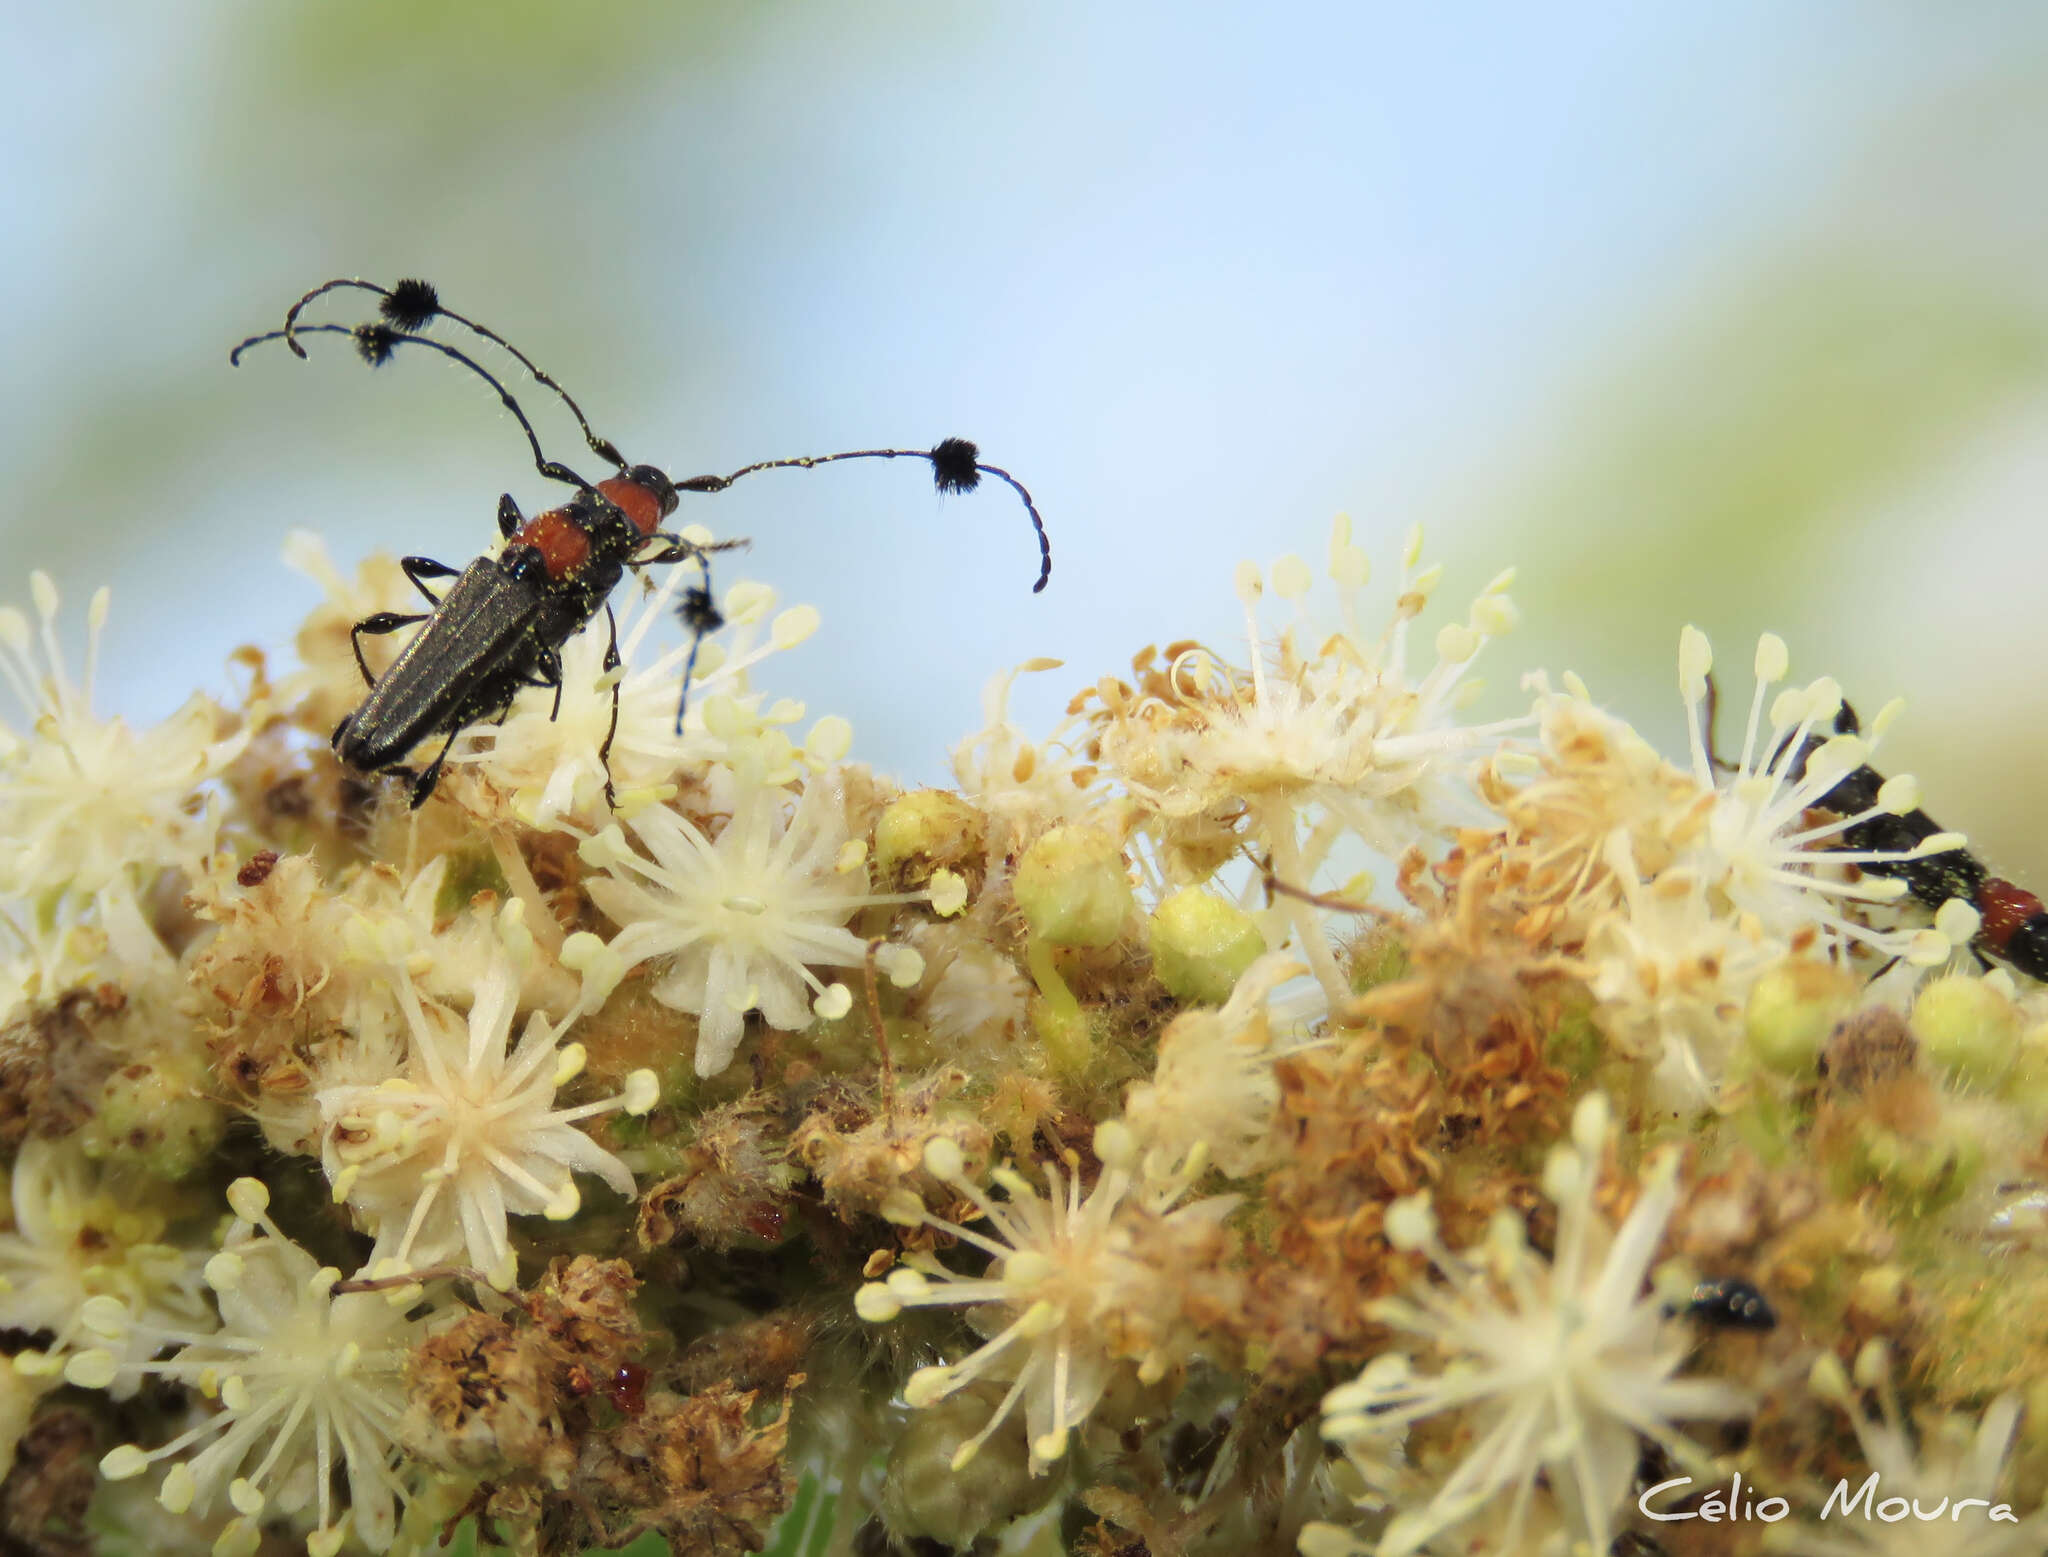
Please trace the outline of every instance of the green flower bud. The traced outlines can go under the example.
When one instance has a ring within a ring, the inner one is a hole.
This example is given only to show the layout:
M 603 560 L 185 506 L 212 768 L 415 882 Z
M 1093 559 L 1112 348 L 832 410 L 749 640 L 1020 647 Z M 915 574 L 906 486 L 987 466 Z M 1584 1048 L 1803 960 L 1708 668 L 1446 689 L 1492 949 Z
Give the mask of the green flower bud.
M 1058 1072 L 1064 1075 L 1077 1075 L 1085 1068 L 1093 1053 L 1093 1041 L 1089 1022 L 1084 1012 L 1035 994 L 1028 1000 L 1027 1011 L 1033 1034 Z
M 1903 1324 L 1908 1316 L 1909 1285 L 1904 1271 L 1896 1265 L 1881 1265 L 1863 1271 L 1854 1282 L 1850 1298 L 1851 1308 L 1868 1323 L 1878 1328 L 1891 1328 Z
M 2004 1080 L 2000 1093 L 2019 1107 L 2032 1126 L 2037 1129 L 2048 1123 L 2048 1023 L 2037 1023 L 2021 1034 L 2015 1049 L 2015 1061 Z
M 1229 900 L 1199 887 L 1188 887 L 1169 895 L 1151 917 L 1148 926 L 1148 941 L 1156 976 L 1169 991 L 1180 998 L 1206 1005 L 1223 1005 L 1239 977 L 1266 949 L 1264 938 L 1250 915 Z
M 1793 1077 L 1813 1076 L 1823 1044 L 1855 998 L 1855 985 L 1838 970 L 1824 963 L 1793 959 L 1765 972 L 1752 987 L 1745 1011 L 1744 1039 L 1749 1053 L 1761 1066 L 1778 1074 Z
M 123 1067 L 105 1081 L 96 1117 L 84 1128 L 84 1144 L 91 1155 L 104 1158 L 122 1157 L 140 1166 L 152 1177 L 178 1181 L 209 1165 L 226 1128 L 226 1112 L 191 1083 L 159 1066 L 139 1063 Z
M 1910 1017 L 1911 1026 L 1933 1063 L 1962 1081 L 1996 1086 L 2011 1068 L 2018 1051 L 2019 1019 L 2012 1002 L 1992 984 L 1978 977 L 1955 975 L 1929 982 L 1917 995 Z
M 885 807 L 875 827 L 874 860 L 881 876 L 895 885 L 917 885 L 927 880 L 935 868 L 958 868 L 979 861 L 983 851 L 984 819 L 962 796 L 946 791 L 925 788 L 899 796 Z
M 1875 1183 L 1902 1208 L 1925 1216 L 1956 1202 L 1983 1167 L 1983 1145 L 1964 1129 L 1942 1129 L 1929 1139 L 1914 1139 L 1867 1122 L 1857 1132 L 1862 1177 Z
M 982 1535 L 1037 1507 L 1059 1484 L 1059 1477 L 1032 1477 L 1021 1412 L 1014 1412 L 977 1450 L 966 1454 L 963 1447 L 982 1429 L 1002 1395 L 991 1388 L 972 1388 L 916 1412 L 891 1449 L 880 1502 L 884 1522 L 897 1537 L 929 1539 L 949 1548 L 966 1550 Z
M 1018 865 L 1013 892 L 1033 936 L 1051 945 L 1100 947 L 1116 942 L 1134 910 L 1134 899 L 1118 842 L 1100 830 L 1080 823 L 1053 828 L 1027 847 Z

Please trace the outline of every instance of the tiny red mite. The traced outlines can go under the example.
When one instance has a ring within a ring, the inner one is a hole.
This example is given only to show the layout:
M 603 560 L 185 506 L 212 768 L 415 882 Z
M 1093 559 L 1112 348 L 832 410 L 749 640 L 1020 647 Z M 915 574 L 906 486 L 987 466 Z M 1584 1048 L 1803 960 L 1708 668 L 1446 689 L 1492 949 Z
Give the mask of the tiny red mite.
M 628 1416 L 638 1416 L 645 1409 L 645 1390 L 648 1380 L 647 1371 L 636 1363 L 627 1362 L 619 1365 L 608 1380 L 600 1387 L 617 1410 Z
M 266 849 L 256 852 L 237 872 L 237 883 L 246 889 L 256 887 L 267 879 L 278 862 L 279 856 L 276 851 Z

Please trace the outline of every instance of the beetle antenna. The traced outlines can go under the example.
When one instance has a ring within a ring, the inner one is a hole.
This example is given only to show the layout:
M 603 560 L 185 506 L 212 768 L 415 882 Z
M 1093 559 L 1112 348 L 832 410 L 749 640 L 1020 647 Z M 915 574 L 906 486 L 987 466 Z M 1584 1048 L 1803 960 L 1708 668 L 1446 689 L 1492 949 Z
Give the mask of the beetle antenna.
M 240 342 L 230 354 L 231 365 L 238 365 L 241 355 L 254 346 L 281 339 L 298 351 L 295 335 L 329 333 L 349 336 L 355 341 L 359 355 L 373 368 L 388 362 L 398 345 L 414 345 L 431 349 L 469 369 L 493 389 L 521 427 L 531 449 L 537 469 L 542 476 L 589 491 L 592 485 L 564 464 L 546 458 L 531 422 L 507 387 L 475 359 L 443 342 L 385 324 L 346 325 L 321 323 L 262 333 Z
M 684 667 L 674 733 L 681 735 L 700 648 L 706 636 L 724 626 L 725 619 L 717 607 L 712 589 L 708 550 L 699 549 L 694 559 L 700 568 L 702 581 L 685 589 L 676 608 L 678 618 L 691 635 L 691 643 Z
M 935 485 L 942 494 L 973 492 L 983 475 L 993 476 L 1009 486 L 1021 498 L 1034 529 L 1039 546 L 1040 566 L 1033 593 L 1044 590 L 1051 573 L 1050 541 L 1035 502 L 1027 488 L 1006 470 L 980 461 L 977 445 L 963 438 L 947 438 L 930 449 L 863 449 L 818 456 L 793 457 L 756 462 L 724 476 L 707 475 L 673 483 L 678 491 L 715 493 L 758 471 L 788 468 L 806 469 L 846 460 L 914 458 L 931 463 Z
M 379 312 L 385 323 L 400 332 L 415 336 L 437 317 L 446 318 L 503 349 L 520 363 L 536 382 L 555 392 L 575 417 L 591 450 L 624 471 L 628 463 L 610 441 L 597 436 L 578 404 L 557 381 L 503 336 L 484 325 L 443 306 L 432 283 L 415 278 L 401 279 L 393 288 L 359 278 L 337 278 L 312 289 L 298 300 L 287 313 L 282 337 L 293 353 L 303 359 L 306 354 L 297 341 L 299 316 L 310 303 L 329 292 L 346 289 L 364 290 L 380 297 Z

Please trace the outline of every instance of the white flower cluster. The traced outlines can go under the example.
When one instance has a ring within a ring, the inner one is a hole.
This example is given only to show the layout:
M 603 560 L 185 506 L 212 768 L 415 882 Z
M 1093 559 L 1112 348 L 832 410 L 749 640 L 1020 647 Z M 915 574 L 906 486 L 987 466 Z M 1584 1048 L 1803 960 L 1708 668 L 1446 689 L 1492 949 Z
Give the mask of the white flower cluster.
M 1021 1482 L 1119 1454 L 1177 1411 L 1183 1377 L 1230 1380 L 1384 1350 L 1322 1402 L 1342 1468 L 1297 1441 L 1284 1502 L 1309 1554 L 1610 1548 L 1642 1439 L 1697 1464 L 1684 1424 L 1746 1414 L 1752 1395 L 1694 1366 L 1649 1273 L 1684 1216 L 1678 1152 L 1627 1150 L 1606 1095 L 1711 1128 L 1755 1077 L 1736 1062 L 1760 988 L 1782 970 L 1902 964 L 1901 988 L 1979 932 L 1976 906 L 1908 904 L 1907 868 L 1962 844 L 1918 817 L 1914 784 L 1869 769 L 1893 710 L 1857 731 L 1832 680 L 1788 688 L 1785 645 L 1766 635 L 1739 745 L 1726 763 L 1711 749 L 1711 651 L 1690 627 L 1679 646 L 1690 761 L 1670 764 L 1573 680 L 1497 722 L 1466 725 L 1478 655 L 1517 621 L 1503 572 L 1420 653 L 1412 635 L 1443 579 L 1409 539 L 1384 630 L 1364 625 L 1368 561 L 1340 519 L 1329 546 L 1339 621 L 1317 626 L 1305 562 L 1239 569 L 1243 655 L 1179 642 L 1077 698 L 1056 737 L 1034 744 L 1008 717 L 1009 676 L 953 759 L 960 792 L 905 795 L 846 761 L 851 729 L 755 689 L 752 672 L 817 629 L 817 613 L 742 583 L 719 602 L 730 631 L 697 645 L 658 633 L 682 574 L 639 592 L 591 626 L 561 646 L 561 681 L 456 734 L 434 800 L 413 810 L 344 779 L 319 741 L 363 693 L 352 621 L 400 603 L 403 575 L 383 564 L 345 580 L 310 540 L 292 549 L 330 596 L 299 637 L 303 667 L 232 713 L 202 698 L 146 731 L 93 711 L 105 592 L 93 597 L 84 675 L 66 667 L 51 581 L 32 578 L 35 617 L 0 609 L 0 669 L 20 713 L 0 722 L 0 1074 L 12 1217 L 0 1231 L 0 1328 L 38 1337 L 0 1366 L 0 1461 L 60 1383 L 122 1399 L 137 1436 L 101 1461 L 112 1482 L 159 1470 L 157 1501 L 245 1557 L 280 1523 L 327 1557 L 350 1541 L 383 1552 L 433 1473 L 398 1447 L 414 1348 L 456 1317 L 458 1282 L 495 1314 L 535 1249 L 515 1218 L 577 1219 L 593 1181 L 640 1206 L 647 1244 L 701 1230 L 709 1249 L 786 1236 L 792 1184 L 852 1226 L 877 1210 L 898 1232 L 845 1287 L 872 1324 L 924 1311 L 926 1359 L 875 1419 L 947 1407 L 950 1470 L 1010 1457 Z M 1947 994 L 1944 1063 L 2019 1110 L 2011 985 Z M 1915 1194 L 1947 1195 L 1973 1143 L 1910 1135 L 1938 1110 L 1899 1103 L 1893 1136 L 1855 1136 L 1856 1172 L 1911 1171 Z M 1872 1464 L 1915 1475 L 1886 1385 L 1880 1421 L 1837 1389 Z M 1972 1484 L 2006 1476 L 2016 1407 L 1994 1401 L 1974 1442 Z M 1414 920 L 1362 899 L 1370 856 L 1392 860 Z M 230 1225 L 214 1229 L 224 1141 L 267 1165 L 229 1186 Z M 177 1385 L 190 1412 L 168 1422 L 145 1377 Z M 1907 1039 L 1848 1071 L 1904 1070 Z M 1556 1211 L 1553 1243 L 1527 1213 L 1539 1187 Z M 1295 618 L 1268 640 L 1269 591 Z M 1534 1168 L 1569 1107 L 1570 1137 Z
M 1658 1297 L 1646 1293 L 1648 1272 L 1678 1198 L 1676 1160 L 1669 1152 L 1650 1168 L 1634 1208 L 1617 1230 L 1604 1221 L 1593 1202 L 1614 1127 L 1605 1097 L 1592 1093 L 1573 1114 L 1571 1143 L 1555 1149 L 1544 1174 L 1545 1191 L 1557 1206 L 1556 1250 L 1547 1258 L 1531 1249 L 1522 1219 L 1503 1211 L 1480 1246 L 1457 1254 L 1442 1245 L 1425 1196 L 1397 1203 L 1387 1218 L 1390 1243 L 1425 1255 L 1445 1282 L 1376 1304 L 1375 1317 L 1429 1346 L 1440 1366 L 1424 1373 L 1405 1352 L 1385 1352 L 1324 1399 L 1324 1433 L 1348 1449 L 1371 1483 L 1389 1484 L 1410 1427 L 1449 1412 L 1470 1422 L 1469 1445 L 1447 1473 L 1412 1466 L 1427 1494 L 1411 1488 L 1374 1549 L 1378 1557 L 1407 1557 L 1483 1511 L 1497 1511 L 1507 1493 L 1501 1550 L 1521 1550 L 1532 1502 L 1546 1495 L 1596 1552 L 1607 1550 L 1637 1465 L 1637 1436 L 1652 1440 L 1677 1462 L 1699 1464 L 1706 1456 L 1676 1432 L 1674 1423 L 1745 1416 L 1752 1402 L 1744 1391 L 1718 1380 L 1676 1378 L 1690 1347 Z M 1349 1540 L 1324 1534 L 1317 1550 L 1353 1549 Z
M 812 971 L 876 965 L 894 984 L 916 984 L 922 960 L 906 947 L 871 944 L 847 926 L 867 908 L 928 900 L 929 892 L 873 894 L 835 767 L 851 739 L 844 720 L 818 720 L 800 744 L 787 733 L 803 710 L 750 689 L 750 669 L 816 630 L 815 610 L 776 610 L 772 591 L 743 583 L 720 603 L 731 630 L 698 646 L 654 643 L 677 577 L 626 604 L 617 670 L 606 670 L 604 620 L 565 645 L 563 694 L 522 694 L 504 720 L 463 732 L 441 790 L 456 810 L 483 821 L 487 857 L 447 847 L 400 868 L 373 856 L 339 873 L 312 853 L 236 862 L 234 766 L 246 756 L 271 784 L 289 759 L 282 714 L 325 725 L 362 696 L 351 622 L 402 602 L 403 577 L 384 565 L 346 581 L 311 537 L 295 537 L 287 553 L 330 594 L 299 639 L 306 665 L 235 716 L 203 698 L 142 733 L 93 709 L 106 592 L 93 597 L 85 674 L 74 680 L 59 642 L 57 590 L 39 573 L 32 581 L 38 623 L 0 609 L 0 672 L 24 716 L 0 727 L 0 1020 L 18 1025 L 33 1065 L 51 1065 L 51 1042 L 126 1044 L 119 1055 L 238 1098 L 278 1151 L 313 1157 L 370 1247 L 353 1274 L 320 1265 L 269 1220 L 265 1187 L 243 1179 L 230 1192 L 238 1221 L 212 1254 L 187 1201 L 136 1175 L 115 1176 L 39 1116 L 12 1164 L 13 1226 L 0 1231 L 0 1325 L 47 1337 L 7 1364 L 0 1434 L 9 1452 L 40 1395 L 64 1382 L 128 1397 L 153 1372 L 213 1402 L 200 1421 L 156 1448 L 117 1447 L 102 1467 L 111 1480 L 164 1464 L 163 1506 L 210 1520 L 223 1496 L 231 1510 L 218 1550 L 252 1551 L 265 1519 L 293 1519 L 318 1557 L 353 1537 L 381 1551 L 415 1477 L 394 1449 L 406 1351 L 446 1303 L 447 1279 L 509 1287 L 520 1260 L 512 1218 L 576 1216 L 585 1175 L 630 1199 L 635 1174 L 586 1129 L 605 1114 L 646 1114 L 662 1090 L 654 1069 L 632 1068 L 610 1094 L 558 1105 L 589 1062 L 571 1030 L 643 965 L 653 999 L 697 1018 L 698 1073 L 724 1069 L 752 1012 L 786 1030 L 849 1011 L 852 992 Z M 510 824 L 581 840 L 591 902 L 619 926 L 613 938 L 564 933 Z M 167 936 L 162 904 L 183 889 L 200 922 Z M 608 765 L 622 820 L 605 824 L 603 750 L 617 697 Z M 57 1008 L 60 997 L 93 990 L 90 1029 Z M 230 1019 L 203 1035 L 193 1021 L 195 991 Z M 456 894 L 456 877 L 483 868 L 504 884 Z M 686 664 L 694 676 L 688 726 L 675 729 Z M 347 1467 L 348 1503 L 333 1499 L 333 1465 Z M 210 1063 L 228 1066 L 229 1088 L 205 1079 Z
M 1711 648 L 1703 634 L 1688 626 L 1680 639 L 1680 678 L 1691 748 L 1689 771 L 1666 764 L 1626 724 L 1594 707 L 1579 684 L 1557 695 L 1538 682 L 1538 751 L 1495 764 L 1506 771 L 1534 770 L 1494 791 L 1533 887 L 1547 939 L 1580 947 L 1604 1025 L 1621 1046 L 1652 1061 L 1666 1105 L 1694 1109 L 1713 1103 L 1725 1078 L 1745 1001 L 1761 974 L 1795 956 L 1838 961 L 1861 955 L 1873 970 L 1899 960 L 1921 969 L 1941 964 L 1976 931 L 1975 908 L 1957 899 L 1928 926 L 1900 922 L 1896 906 L 1908 891 L 1894 867 L 1962 846 L 1957 834 L 1934 833 L 1907 850 L 1841 848 L 1842 835 L 1876 818 L 1902 816 L 1919 803 L 1913 780 L 1901 774 L 1884 783 L 1874 804 L 1835 814 L 1825 806 L 1843 780 L 1865 767 L 1899 707 L 1891 704 L 1872 722 L 1870 737 L 1836 731 L 1843 695 L 1831 678 L 1772 693 L 1786 678 L 1790 656 L 1775 634 L 1760 638 L 1754 660 L 1755 687 L 1735 761 L 1723 764 L 1709 750 Z

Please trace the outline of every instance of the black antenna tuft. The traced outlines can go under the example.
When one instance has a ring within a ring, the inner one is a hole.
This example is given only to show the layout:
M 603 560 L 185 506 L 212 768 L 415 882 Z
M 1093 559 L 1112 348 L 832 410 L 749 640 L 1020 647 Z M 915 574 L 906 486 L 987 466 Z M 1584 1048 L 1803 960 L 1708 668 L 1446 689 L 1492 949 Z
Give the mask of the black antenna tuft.
M 725 625 L 725 620 L 716 606 L 709 588 L 700 584 L 685 589 L 676 608 L 678 619 L 686 629 L 699 636 L 718 631 Z
M 364 362 L 373 368 L 381 367 L 390 361 L 399 341 L 399 332 L 390 326 L 378 324 L 364 324 L 351 331 L 358 353 Z
M 445 318 L 506 351 L 539 383 L 557 395 L 576 419 L 590 449 L 623 471 L 628 463 L 612 443 L 596 435 L 579 405 L 554 378 L 541 369 L 533 360 L 497 332 L 442 305 L 433 284 L 417 278 L 403 279 L 390 289 L 378 283 L 347 277 L 330 280 L 307 292 L 288 310 L 282 331 L 249 338 L 231 353 L 231 363 L 238 361 L 242 351 L 262 341 L 281 338 L 294 355 L 304 359 L 306 353 L 297 336 L 304 333 L 321 333 L 316 328 L 299 324 L 301 314 L 313 301 L 338 290 L 362 290 L 378 296 L 380 317 L 403 339 L 420 339 L 418 332 L 435 318 Z
M 1008 470 L 980 461 L 977 446 L 962 438 L 947 438 L 931 449 L 869 449 L 759 461 L 726 475 L 709 474 L 673 482 L 676 492 L 718 493 L 751 474 L 774 469 L 810 469 L 844 460 L 922 458 L 931 464 L 937 489 L 942 493 L 974 491 L 982 476 L 993 476 L 1009 486 L 1022 502 L 1031 521 L 1038 544 L 1040 564 L 1032 592 L 1043 591 L 1051 573 L 1051 548 L 1045 527 L 1030 492 Z
M 443 311 L 436 288 L 425 280 L 410 278 L 399 280 L 380 303 L 379 311 L 384 320 L 396 329 L 408 333 L 417 332 Z
M 726 620 L 717 608 L 712 591 L 708 550 L 697 548 L 694 559 L 700 568 L 701 583 L 686 588 L 676 608 L 677 616 L 690 635 L 690 646 L 683 669 L 674 729 L 678 736 L 682 735 L 691 689 L 702 644 L 707 635 L 723 627 Z
M 349 337 L 364 361 L 374 368 L 388 362 L 401 344 L 433 351 L 468 369 L 493 390 L 526 437 L 539 475 L 588 491 L 592 485 L 570 468 L 545 456 L 533 426 L 508 388 L 473 358 L 439 340 L 416 333 L 400 331 L 384 323 L 368 323 L 356 326 L 322 323 L 263 333 L 244 340 L 230 353 L 230 364 L 238 363 L 242 355 L 255 346 L 279 340 L 302 352 L 293 335 L 340 335 Z
M 929 453 L 936 488 L 942 494 L 963 494 L 973 492 L 980 483 L 979 450 L 972 441 L 956 437 L 950 437 L 941 441 Z

